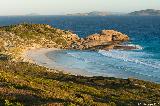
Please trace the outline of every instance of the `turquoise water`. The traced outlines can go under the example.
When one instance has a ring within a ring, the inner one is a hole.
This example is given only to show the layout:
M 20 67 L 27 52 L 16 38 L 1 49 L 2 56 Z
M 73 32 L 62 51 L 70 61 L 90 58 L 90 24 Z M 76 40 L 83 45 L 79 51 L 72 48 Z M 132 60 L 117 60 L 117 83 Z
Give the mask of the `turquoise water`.
M 75 70 L 82 70 L 95 76 L 105 76 L 123 78 L 128 78 L 128 77 L 141 79 L 150 81 L 159 82 L 160 82 L 160 61 L 158 60 L 152 59 L 148 59 L 149 56 L 152 56 L 152 54 L 148 54 L 141 51 L 120 51 L 116 50 L 110 51 L 106 51 L 100 50 L 99 52 L 89 51 L 71 51 L 65 50 L 67 51 L 57 51 L 51 52 L 47 54 L 49 58 L 54 60 L 56 63 L 56 65 L 63 67 L 65 70 L 65 68 L 69 68 Z
M 21 23 L 21 22 L 38 23 L 48 24 L 55 27 L 66 30 L 68 29 L 79 35 L 81 37 L 85 37 L 88 35 L 99 32 L 100 30 L 107 29 L 112 29 L 117 30 L 128 35 L 132 39 L 126 44 L 133 45 L 138 45 L 140 49 L 129 51 L 121 51 L 115 50 L 106 52 L 102 50 L 98 52 L 88 51 L 63 51 L 51 52 L 47 55 L 52 59 L 57 62 L 55 63 L 63 68 L 68 67 L 71 69 L 76 69 L 83 70 L 94 75 L 106 76 L 110 76 L 124 78 L 132 77 L 151 81 L 160 83 L 160 17 L 156 16 L 118 16 L 96 17 L 80 17 L 58 16 L 35 16 L 33 17 L 0 17 L 0 26 Z

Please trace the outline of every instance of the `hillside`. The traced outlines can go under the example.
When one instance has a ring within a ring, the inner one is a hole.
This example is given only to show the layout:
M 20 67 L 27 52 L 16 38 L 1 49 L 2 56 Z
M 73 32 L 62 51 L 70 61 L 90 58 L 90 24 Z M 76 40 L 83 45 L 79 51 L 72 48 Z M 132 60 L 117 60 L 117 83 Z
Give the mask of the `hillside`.
M 135 106 L 139 105 L 142 106 L 146 104 L 153 104 L 160 105 L 160 85 L 150 82 L 129 78 L 130 79 L 125 79 L 105 77 L 91 77 L 77 76 L 69 74 L 65 74 L 59 70 L 53 69 L 49 69 L 29 62 L 25 62 L 21 59 L 20 54 L 25 50 L 36 48 L 51 48 L 53 47 L 65 49 L 71 44 L 80 39 L 78 36 L 68 31 L 61 30 L 44 24 L 20 24 L 16 25 L 6 26 L 0 28 L 0 106 Z M 101 37 L 107 38 L 106 41 L 115 40 L 128 40 L 128 37 L 119 32 L 116 32 L 111 30 L 109 31 L 103 30 L 100 34 L 88 36 L 85 40 L 88 42 L 100 39 L 97 41 L 101 43 Z M 109 39 L 113 37 L 115 39 Z
M 68 31 L 66 31 L 51 27 L 51 26 L 43 24 L 17 24 L 19 25 L 15 25 L 0 27 L 0 50 L 3 54 L 4 51 L 6 54 L 12 55 L 14 58 L 18 59 L 19 56 L 22 51 L 25 50 L 33 48 L 43 48 L 41 47 L 47 48 L 45 47 L 50 48 L 54 47 L 59 48 L 67 48 L 72 41 L 73 40 L 79 39 L 78 36 Z
M 160 16 L 160 10 L 148 9 L 144 10 L 142 10 L 129 13 L 128 15 L 132 15 L 141 16 Z

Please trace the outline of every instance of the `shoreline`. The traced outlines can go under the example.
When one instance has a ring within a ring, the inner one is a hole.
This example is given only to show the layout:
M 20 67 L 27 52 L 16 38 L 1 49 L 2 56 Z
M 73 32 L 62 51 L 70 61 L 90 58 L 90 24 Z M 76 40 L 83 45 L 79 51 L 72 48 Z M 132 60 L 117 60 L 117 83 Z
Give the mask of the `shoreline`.
M 48 53 L 50 51 L 59 50 L 61 49 L 55 48 L 34 48 L 26 50 L 22 53 L 22 57 L 25 62 L 34 63 L 36 64 L 37 62 L 31 57 L 34 56 L 36 53 L 40 55 Z M 32 56 L 32 54 L 33 54 L 33 55 Z
M 34 49 L 25 50 L 22 54 L 23 59 L 26 63 L 27 62 L 39 65 L 40 66 L 48 68 L 52 70 L 53 69 L 58 71 L 59 72 L 63 72 L 65 74 L 69 74 L 79 76 L 84 76 L 91 77 L 95 76 L 93 72 L 93 74 L 84 70 L 76 69 L 65 68 L 61 66 L 59 66 L 53 61 L 55 60 L 50 59 L 47 55 L 47 53 L 57 51 L 59 51 L 63 49 L 53 48 L 32 48 Z
M 148 78 L 150 77 L 147 77 L 143 79 L 139 77 L 127 76 L 117 76 L 111 73 L 108 73 L 104 75 L 99 74 L 85 70 L 77 68 L 72 68 L 64 67 L 59 64 L 56 63 L 56 58 L 54 61 L 54 58 L 50 58 L 48 55 L 48 53 L 52 52 L 53 53 L 57 51 L 61 51 L 66 49 L 52 48 L 32 48 L 24 51 L 23 51 L 22 55 L 24 62 L 27 62 L 35 64 L 39 66 L 41 66 L 47 68 L 48 70 L 49 71 L 58 73 L 61 72 L 64 74 L 79 76 L 90 77 L 96 77 L 94 76 L 99 77 L 99 76 L 102 77 L 111 77 L 115 78 L 126 79 L 130 78 L 142 80 L 147 81 L 158 83 L 160 82 L 157 81 L 153 81 L 155 80 Z

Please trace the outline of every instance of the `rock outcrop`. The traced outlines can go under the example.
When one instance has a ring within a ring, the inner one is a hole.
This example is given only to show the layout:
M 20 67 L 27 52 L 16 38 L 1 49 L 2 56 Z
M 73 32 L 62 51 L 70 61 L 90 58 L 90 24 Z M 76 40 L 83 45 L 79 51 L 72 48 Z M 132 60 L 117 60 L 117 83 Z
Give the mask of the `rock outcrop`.
M 99 33 L 101 34 L 94 34 L 87 37 L 86 40 L 94 40 L 104 42 L 121 41 L 125 41 L 129 40 L 129 37 L 127 35 L 123 34 L 120 32 L 119 32 L 112 30 L 103 30 Z
M 78 42 L 72 42 L 74 43 L 70 46 L 73 47 L 75 49 L 107 49 L 105 50 L 109 49 L 112 49 L 120 43 L 126 41 L 130 40 L 129 39 L 129 37 L 127 35 L 123 34 L 120 32 L 112 30 L 103 30 L 98 34 L 94 34 L 90 35 L 87 37 L 83 39 L 76 41 Z

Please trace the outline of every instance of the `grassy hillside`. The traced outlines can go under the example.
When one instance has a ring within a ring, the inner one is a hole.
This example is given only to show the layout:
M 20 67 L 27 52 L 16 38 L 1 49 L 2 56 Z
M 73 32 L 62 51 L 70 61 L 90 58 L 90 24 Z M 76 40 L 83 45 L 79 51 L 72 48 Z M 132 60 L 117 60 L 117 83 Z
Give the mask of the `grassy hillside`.
M 66 44 L 66 39 L 63 37 L 66 35 L 72 34 L 72 33 L 68 31 L 64 31 L 56 28 L 54 28 L 48 25 L 42 24 L 20 24 L 16 25 L 12 25 L 4 27 L 1 27 L 0 30 L 2 31 L 6 31 L 6 33 L 9 33 L 13 35 L 17 35 L 15 36 L 20 38 L 18 39 L 21 39 L 25 41 L 22 43 L 28 42 L 28 43 L 32 42 L 43 45 L 47 45 L 42 43 L 45 43 L 42 41 L 47 40 L 51 42 L 51 43 L 54 42 L 59 45 L 61 45 L 65 46 Z M 11 37 L 13 37 L 12 35 Z

